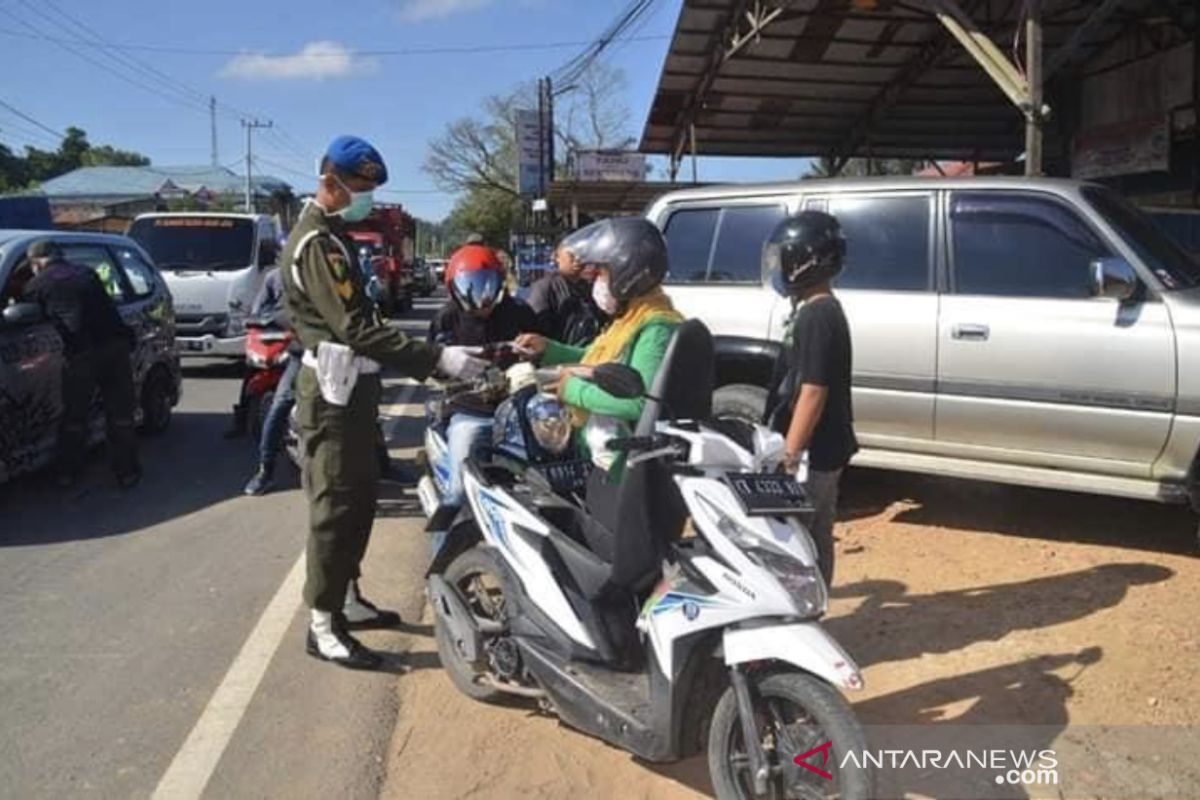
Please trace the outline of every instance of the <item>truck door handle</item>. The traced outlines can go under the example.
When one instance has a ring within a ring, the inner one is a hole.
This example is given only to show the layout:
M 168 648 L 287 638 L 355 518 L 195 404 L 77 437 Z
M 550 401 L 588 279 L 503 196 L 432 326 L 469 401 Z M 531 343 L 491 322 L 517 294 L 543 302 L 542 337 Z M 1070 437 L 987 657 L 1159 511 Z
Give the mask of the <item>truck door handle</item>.
M 961 323 L 955 324 L 952 328 L 952 338 L 959 340 L 976 341 L 984 341 L 988 340 L 990 332 L 989 326 L 984 324 L 973 324 Z

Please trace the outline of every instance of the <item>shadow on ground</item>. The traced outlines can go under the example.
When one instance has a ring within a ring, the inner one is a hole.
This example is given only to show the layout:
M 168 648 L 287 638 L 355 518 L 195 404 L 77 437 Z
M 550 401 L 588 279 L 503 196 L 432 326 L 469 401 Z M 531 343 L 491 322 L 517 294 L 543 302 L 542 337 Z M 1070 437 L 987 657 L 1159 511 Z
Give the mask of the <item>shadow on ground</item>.
M 1081 619 L 1121 603 L 1130 587 L 1168 580 L 1176 573 L 1157 564 L 1104 564 L 1086 570 L 1010 583 L 917 595 L 908 594 L 906 584 L 890 580 L 872 580 L 835 587 L 832 593 L 836 598 L 864 598 L 852 614 L 825 619 L 824 626 L 861 666 L 912 659 L 925 654 L 955 652 L 978 642 L 996 641 L 1013 632 L 1043 628 Z
M 83 481 L 76 487 L 65 491 L 56 487 L 48 470 L 0 486 L 0 548 L 99 538 L 141 530 L 241 496 L 241 490 L 254 469 L 253 445 L 245 439 L 226 440 L 222 437 L 230 422 L 229 414 L 177 412 L 168 430 L 160 437 L 139 439 L 144 476 L 140 484 L 126 492 L 118 489 L 105 461 L 102 448 L 91 454 Z M 285 491 L 299 485 L 295 471 L 286 462 L 277 468 L 277 491 Z
M 1188 555 L 1197 555 L 1196 517 L 1188 508 L 1120 498 L 1013 486 L 993 483 L 870 469 L 850 469 L 844 477 L 839 505 L 840 519 L 851 520 L 875 516 L 899 503 L 892 520 L 903 523 L 949 528 L 962 531 L 996 533 L 1050 541 L 1079 542 Z

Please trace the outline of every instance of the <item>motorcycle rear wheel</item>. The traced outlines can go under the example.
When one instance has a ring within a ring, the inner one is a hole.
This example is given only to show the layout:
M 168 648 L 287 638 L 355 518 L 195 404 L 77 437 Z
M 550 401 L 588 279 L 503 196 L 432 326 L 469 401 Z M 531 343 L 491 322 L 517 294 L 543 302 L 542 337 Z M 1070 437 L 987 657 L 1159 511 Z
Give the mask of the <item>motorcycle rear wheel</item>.
M 869 764 L 859 764 L 866 747 L 865 736 L 850 706 L 835 689 L 819 679 L 797 671 L 748 674 L 756 723 L 770 767 L 767 797 L 801 800 L 836 798 L 843 800 L 870 800 L 873 789 L 873 774 Z M 750 765 L 744 741 L 734 689 L 729 686 L 716 707 L 709 732 L 708 763 L 716 795 L 720 800 L 750 800 L 755 797 Z M 805 762 L 831 776 L 827 777 L 794 762 L 795 757 L 812 752 Z M 846 760 L 847 753 L 854 753 L 859 760 Z
M 503 577 L 497 562 L 492 555 L 477 546 L 454 558 L 441 577 L 458 591 L 472 614 L 505 623 L 505 595 Z M 506 694 L 482 682 L 483 676 L 489 673 L 466 661 L 448 629 L 435 610 L 435 637 L 440 661 L 454 684 L 464 695 L 483 702 L 498 702 Z

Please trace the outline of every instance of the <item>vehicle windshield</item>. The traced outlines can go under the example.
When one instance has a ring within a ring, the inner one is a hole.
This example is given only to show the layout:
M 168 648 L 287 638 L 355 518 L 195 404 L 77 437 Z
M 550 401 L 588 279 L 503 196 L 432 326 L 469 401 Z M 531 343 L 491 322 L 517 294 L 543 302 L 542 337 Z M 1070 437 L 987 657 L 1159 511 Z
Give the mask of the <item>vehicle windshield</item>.
M 252 220 L 224 217 L 187 216 L 183 217 L 152 217 L 135 220 L 128 233 L 146 249 L 160 269 L 170 271 L 191 270 L 214 271 L 228 271 L 244 269 L 253 263 L 254 225 Z
M 1144 263 L 1152 270 L 1167 290 L 1177 290 L 1200 286 L 1200 263 L 1145 214 L 1111 190 L 1095 187 L 1086 187 L 1082 190 L 1086 198 L 1108 223 L 1118 230 Z

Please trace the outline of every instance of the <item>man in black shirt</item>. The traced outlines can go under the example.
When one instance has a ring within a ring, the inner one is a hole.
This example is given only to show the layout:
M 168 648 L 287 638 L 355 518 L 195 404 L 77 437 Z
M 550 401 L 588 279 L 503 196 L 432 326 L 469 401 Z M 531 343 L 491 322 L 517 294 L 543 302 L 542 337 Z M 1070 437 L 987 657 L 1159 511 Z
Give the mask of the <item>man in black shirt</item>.
M 57 464 L 60 486 L 71 486 L 79 479 L 86 443 L 89 413 L 93 394 L 99 388 L 103 402 L 107 426 L 107 447 L 111 465 L 121 486 L 127 488 L 137 483 L 141 476 L 134 431 L 135 394 L 130 362 L 132 335 L 96 273 L 88 267 L 67 262 L 56 244 L 43 240 L 30 246 L 27 252 L 35 277 L 24 287 L 24 297 L 39 304 L 63 340 L 62 413 L 57 451 Z
M 594 339 L 607 319 L 592 298 L 593 283 L 585 274 L 583 265 L 579 262 L 571 248 L 571 239 L 569 235 L 559 246 L 555 253 L 558 271 L 540 278 L 529 291 L 528 303 L 537 316 L 538 325 L 537 330 L 551 339 L 574 346 L 584 346 Z
M 775 288 L 794 302 L 790 346 L 783 356 L 786 375 L 781 383 L 771 421 L 775 429 L 786 434 L 785 469 L 797 473 L 807 452 L 805 487 L 816 510 L 810 531 L 817 548 L 820 568 L 827 585 L 832 583 L 834 552 L 832 533 L 840 474 L 858 448 L 854 432 L 851 399 L 852 349 L 848 323 L 839 302 L 832 296 L 830 283 L 844 265 L 845 243 L 836 219 L 822 212 L 806 211 L 779 224 L 763 251 Z

